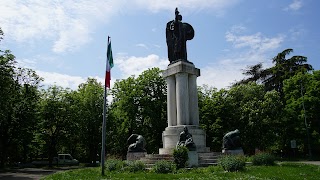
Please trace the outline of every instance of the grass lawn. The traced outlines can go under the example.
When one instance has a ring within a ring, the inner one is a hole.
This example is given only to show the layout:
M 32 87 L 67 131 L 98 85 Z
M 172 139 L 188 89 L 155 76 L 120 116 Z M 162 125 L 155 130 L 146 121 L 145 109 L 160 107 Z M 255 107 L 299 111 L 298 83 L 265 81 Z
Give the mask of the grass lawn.
M 269 179 L 276 180 L 280 179 L 295 180 L 307 179 L 308 180 L 316 180 L 320 179 L 320 166 L 303 164 L 293 163 L 282 163 L 284 164 L 273 166 L 247 166 L 244 171 L 236 172 L 225 172 L 222 168 L 218 166 L 214 166 L 206 168 L 197 168 L 189 170 L 179 170 L 178 172 L 169 174 L 158 174 L 148 171 L 136 173 L 124 172 L 111 172 L 105 171 L 106 176 L 101 176 L 101 168 L 88 168 L 82 169 L 72 170 L 61 172 L 48 176 L 43 179 L 47 180 L 51 179 L 55 180 L 60 179 L 68 179 L 72 180 L 77 179 L 88 179 L 92 180 L 97 179 L 252 179 Z

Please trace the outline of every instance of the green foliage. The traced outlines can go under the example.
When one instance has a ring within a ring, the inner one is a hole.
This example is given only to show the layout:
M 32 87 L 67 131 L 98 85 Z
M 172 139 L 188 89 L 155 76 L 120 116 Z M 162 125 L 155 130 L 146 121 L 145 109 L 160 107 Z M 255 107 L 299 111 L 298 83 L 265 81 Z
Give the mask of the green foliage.
M 181 168 L 182 168 L 186 167 L 188 159 L 189 159 L 188 155 L 188 151 L 187 147 L 181 146 L 179 146 L 173 150 L 174 163 L 175 163 L 178 169 Z
M 275 158 L 272 154 L 268 153 L 259 153 L 255 155 L 252 158 L 252 164 L 255 165 L 259 166 L 262 165 L 270 166 L 275 165 Z
M 226 171 L 232 172 L 236 171 L 240 171 L 244 169 L 245 165 L 245 158 L 243 156 L 233 155 L 225 155 L 221 157 L 220 157 L 219 161 L 219 165 Z
M 140 172 L 145 170 L 146 168 L 145 164 L 143 162 L 139 161 L 125 161 L 125 164 L 122 170 L 124 171 L 131 172 Z
M 236 128 L 240 130 L 240 136 L 243 147 L 246 152 L 253 153 L 255 148 L 266 149 L 273 145 L 277 136 L 275 131 L 280 132 L 281 108 L 282 104 L 278 92 L 274 91 L 265 92 L 263 85 L 259 85 L 255 83 L 248 83 L 250 84 L 240 85 L 233 87 L 228 91 L 223 89 L 219 91 L 213 89 L 203 88 L 199 89 L 199 106 L 200 124 L 207 134 L 207 145 L 209 145 L 213 151 L 220 151 L 222 143 L 222 135 Z M 259 137 L 255 135 L 259 133 Z M 265 128 L 267 126 L 270 128 Z
M 111 172 L 112 171 L 118 171 L 122 170 L 125 165 L 125 162 L 121 160 L 111 159 L 113 160 L 107 160 L 105 163 L 105 168 L 106 170 Z
M 75 133 L 80 133 L 74 136 L 79 139 L 80 144 L 79 145 L 84 152 L 85 152 L 83 161 L 90 162 L 94 162 L 98 159 L 97 154 L 100 154 L 101 147 L 102 146 L 98 144 L 101 143 L 101 128 L 103 116 L 103 97 L 104 91 L 103 87 L 101 83 L 97 82 L 97 80 L 92 78 L 88 78 L 86 82 L 82 84 L 80 84 L 78 89 L 73 96 L 74 100 L 74 104 L 75 116 L 78 119 L 73 119 L 78 123 L 71 129 L 79 128 L 78 132 L 72 132 Z
M 135 172 L 133 173 L 144 171 L 146 168 L 145 164 L 143 162 L 139 161 L 127 161 L 117 160 L 113 159 L 115 160 L 107 160 L 105 165 L 105 169 L 110 172 L 114 171 L 117 172 Z
M 227 173 L 222 169 L 217 168 L 214 172 L 206 170 L 209 168 L 203 168 L 203 170 L 191 170 L 185 171 L 181 173 L 172 173 L 164 174 L 151 172 L 141 172 L 135 173 L 121 172 L 123 173 L 115 172 L 109 172 L 104 176 L 101 175 L 101 168 L 87 168 L 81 169 L 71 170 L 60 172 L 44 177 L 45 180 L 49 180 L 86 179 L 94 180 L 107 179 L 209 179 L 207 180 L 214 179 L 277 179 L 288 179 L 292 180 L 309 179 L 319 179 L 320 175 L 319 166 L 313 165 L 308 165 L 300 163 L 298 164 L 291 164 L 286 163 L 278 166 L 248 166 L 245 171 L 234 172 L 232 173 Z
M 109 141 L 107 146 L 113 154 L 120 153 L 125 156 L 127 149 L 127 145 L 124 143 L 131 134 L 141 134 L 146 140 L 147 144 L 146 148 L 149 153 L 157 153 L 162 139 L 161 135 L 167 124 L 166 121 L 166 88 L 164 79 L 160 76 L 160 69 L 156 68 L 152 68 L 144 72 L 136 78 L 133 76 L 123 80 L 115 82 L 114 87 L 110 90 L 113 97 L 113 101 L 110 108 L 107 125 L 107 139 L 112 139 L 115 141 Z
M 17 162 L 27 162 L 32 156 L 32 151 L 34 147 L 32 143 L 37 125 L 37 111 L 39 96 L 38 88 L 41 79 L 33 70 L 24 68 L 17 68 L 16 65 L 15 56 L 8 50 L 4 51 L 0 50 L 0 124 L 0 168 Z M 0 28 L 0 40 L 3 34 Z
M 167 174 L 167 173 L 171 173 L 175 172 L 176 168 L 175 164 L 170 161 L 160 160 L 162 161 L 157 161 L 153 167 L 152 166 L 152 171 L 156 173 Z

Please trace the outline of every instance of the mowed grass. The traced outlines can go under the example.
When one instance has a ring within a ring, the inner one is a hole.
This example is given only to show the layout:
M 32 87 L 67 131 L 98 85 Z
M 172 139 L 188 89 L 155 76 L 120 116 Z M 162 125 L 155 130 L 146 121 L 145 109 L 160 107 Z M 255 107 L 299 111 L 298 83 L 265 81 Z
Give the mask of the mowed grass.
M 320 180 L 320 166 L 303 164 L 297 163 L 284 163 L 279 165 L 273 166 L 247 166 L 244 171 L 236 172 L 225 172 L 221 167 L 217 166 L 205 168 L 197 168 L 189 170 L 180 170 L 175 173 L 165 174 L 157 174 L 150 171 L 138 172 L 139 173 L 121 172 L 111 172 L 105 171 L 106 176 L 101 176 L 101 168 L 88 168 L 59 172 L 55 174 L 50 175 L 44 178 L 46 180 L 60 180 L 88 179 L 92 180 L 109 179 L 251 179 L 260 179 L 267 180 L 265 179 L 276 180 L 299 180 L 303 179 L 312 180 Z

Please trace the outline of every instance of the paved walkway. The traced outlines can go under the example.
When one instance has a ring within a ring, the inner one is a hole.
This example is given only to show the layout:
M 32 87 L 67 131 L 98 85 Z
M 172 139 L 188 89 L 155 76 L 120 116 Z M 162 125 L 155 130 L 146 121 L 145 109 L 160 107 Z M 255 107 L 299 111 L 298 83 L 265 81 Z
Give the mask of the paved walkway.
M 297 161 L 297 163 L 302 163 L 316 165 L 320 165 L 320 161 Z
M 36 168 L 25 168 L 23 169 L 13 169 L 7 172 L 1 173 L 0 174 L 0 179 L 3 180 L 38 180 L 42 177 L 59 171 L 60 170 L 51 170 Z
M 74 166 L 70 167 L 60 167 L 56 169 L 49 169 L 35 168 L 31 168 L 13 169 L 9 170 L 5 172 L 0 172 L 0 180 L 38 180 L 43 177 L 57 172 L 71 169 L 76 169 L 80 167 L 78 166 Z

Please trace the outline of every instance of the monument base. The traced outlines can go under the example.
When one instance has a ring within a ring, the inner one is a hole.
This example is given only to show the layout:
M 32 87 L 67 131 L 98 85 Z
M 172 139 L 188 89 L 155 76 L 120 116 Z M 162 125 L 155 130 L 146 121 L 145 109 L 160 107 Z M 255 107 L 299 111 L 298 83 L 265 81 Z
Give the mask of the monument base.
M 147 154 L 147 152 L 127 152 L 127 160 L 131 161 L 136 160 L 140 160 L 141 158 L 146 156 Z
M 196 152 L 210 152 L 210 148 L 206 146 L 206 136 L 205 131 L 201 129 L 197 126 L 191 125 L 183 125 L 181 126 L 170 126 L 165 129 L 162 134 L 163 148 L 159 148 L 159 154 L 173 154 L 173 151 L 176 147 L 177 142 L 179 141 L 180 133 L 183 131 L 184 127 L 187 127 L 189 132 L 192 136 L 194 142 L 196 146 Z
M 199 165 L 199 160 L 198 153 L 195 151 L 189 151 L 188 154 L 188 158 L 189 158 L 187 162 L 188 163 L 187 167 L 198 167 Z
M 244 155 L 243 149 L 241 148 L 242 149 L 231 150 L 227 150 L 223 149 L 222 152 L 223 154 L 228 155 Z

